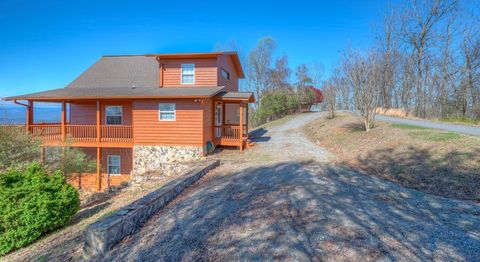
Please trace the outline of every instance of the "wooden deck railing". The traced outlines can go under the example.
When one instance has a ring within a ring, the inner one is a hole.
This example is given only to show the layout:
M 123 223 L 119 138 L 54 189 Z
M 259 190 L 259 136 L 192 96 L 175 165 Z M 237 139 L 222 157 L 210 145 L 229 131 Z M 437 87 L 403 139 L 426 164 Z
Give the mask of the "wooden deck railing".
M 239 126 L 235 126 L 231 125 L 233 126 L 224 126 L 220 127 L 222 128 L 221 138 L 223 139 L 230 140 L 240 140 L 240 128 Z
M 29 127 L 29 131 L 33 137 L 45 142 L 73 142 L 71 143 L 80 142 L 97 142 L 97 125 L 65 125 L 65 136 L 63 138 L 62 125 L 56 124 L 36 124 Z M 133 127 L 124 125 L 102 125 L 100 129 L 100 142 L 133 142 Z M 11 134 L 18 134 L 25 133 L 25 125 L 0 125 L 0 132 L 7 132 Z
M 101 127 L 101 141 L 104 142 L 129 142 L 132 140 L 133 136 L 132 126 L 118 125 L 105 125 Z
M 66 125 L 66 136 L 67 140 L 71 141 L 90 142 L 95 142 L 97 139 L 97 134 L 96 125 Z
M 15 136 L 16 135 L 21 135 L 25 133 L 25 125 L 0 125 L 0 132 L 6 134 Z
M 60 125 L 38 124 L 40 125 L 34 125 L 30 126 L 29 130 L 34 138 L 37 138 L 44 141 L 50 141 L 61 140 L 62 138 L 62 132 L 61 125 Z

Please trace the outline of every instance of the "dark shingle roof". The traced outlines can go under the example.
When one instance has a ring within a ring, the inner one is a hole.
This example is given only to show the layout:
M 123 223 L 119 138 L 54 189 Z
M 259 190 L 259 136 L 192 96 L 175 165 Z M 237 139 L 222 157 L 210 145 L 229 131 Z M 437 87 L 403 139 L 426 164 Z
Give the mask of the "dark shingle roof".
M 215 95 L 216 98 L 220 98 L 223 100 L 247 100 L 250 102 L 254 102 L 254 97 L 252 92 L 234 92 L 222 91 Z
M 212 97 L 221 91 L 224 87 L 196 87 L 192 88 L 182 87 L 171 87 L 167 88 L 151 87 L 117 87 L 85 88 L 67 88 L 57 89 L 12 97 L 4 98 L 7 100 L 23 100 L 34 99 L 38 100 L 73 99 L 101 99 L 110 98 L 114 99 L 153 98 L 179 98 Z
M 198 55 L 219 55 L 216 53 L 200 53 L 198 54 L 144 55 L 114 56 L 104 56 L 64 88 L 4 98 L 7 100 L 48 100 L 53 101 L 57 100 L 82 99 L 101 99 L 110 98 L 114 99 L 157 98 L 190 98 L 215 97 L 226 100 L 244 100 L 253 101 L 253 93 L 229 92 L 221 92 L 223 87 L 214 86 L 210 87 L 196 87 L 192 88 L 182 87 L 159 88 L 159 64 L 156 60 L 156 56 L 175 57 Z M 236 53 L 224 53 L 227 54 L 236 56 Z
M 137 87 L 159 87 L 159 65 L 155 57 L 139 56 L 118 56 L 116 57 L 103 57 L 90 67 L 65 88 L 106 88 L 127 87 L 131 87 L 134 85 Z

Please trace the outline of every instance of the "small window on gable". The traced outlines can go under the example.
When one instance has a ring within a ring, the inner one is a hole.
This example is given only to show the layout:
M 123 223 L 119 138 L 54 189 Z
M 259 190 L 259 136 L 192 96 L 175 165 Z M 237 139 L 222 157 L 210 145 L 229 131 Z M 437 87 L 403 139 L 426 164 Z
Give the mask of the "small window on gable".
M 122 106 L 107 106 L 105 107 L 106 123 L 108 125 L 121 125 L 122 123 Z
M 221 76 L 226 79 L 228 80 L 230 79 L 230 75 L 228 71 L 227 71 L 223 68 L 221 68 Z
M 174 103 L 160 103 L 159 106 L 159 121 L 175 121 L 176 119 L 176 104 Z
M 181 64 L 181 84 L 195 84 L 195 64 Z
M 119 155 L 108 155 L 108 159 L 107 163 L 108 169 L 108 174 L 111 175 L 120 175 L 121 173 L 121 159 Z

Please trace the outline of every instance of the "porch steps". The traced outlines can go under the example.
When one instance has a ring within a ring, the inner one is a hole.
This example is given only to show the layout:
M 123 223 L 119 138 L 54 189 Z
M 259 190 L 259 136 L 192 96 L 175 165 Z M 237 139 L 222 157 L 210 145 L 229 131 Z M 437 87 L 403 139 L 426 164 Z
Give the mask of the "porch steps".
M 252 148 L 255 144 L 255 142 L 250 139 L 247 139 L 246 144 L 246 148 Z

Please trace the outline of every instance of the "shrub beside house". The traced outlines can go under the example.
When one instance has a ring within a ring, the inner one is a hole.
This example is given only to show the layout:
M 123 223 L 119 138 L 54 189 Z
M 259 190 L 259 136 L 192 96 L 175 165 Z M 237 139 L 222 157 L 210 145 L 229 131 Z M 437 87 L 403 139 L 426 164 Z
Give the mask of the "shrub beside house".
M 31 164 L 25 169 L 15 168 L 0 174 L 0 256 L 31 243 L 43 235 L 67 224 L 73 215 L 78 211 L 80 203 L 78 194 L 76 189 L 67 183 L 65 178 L 60 171 L 50 173 L 38 164 Z

